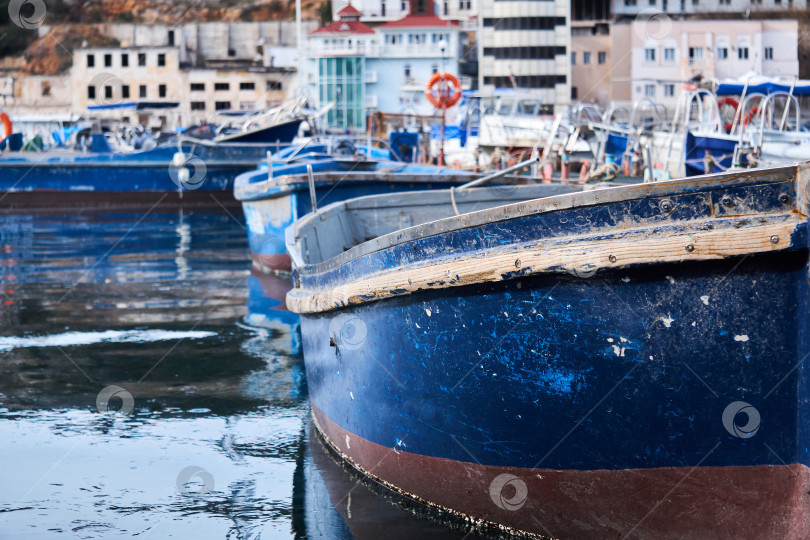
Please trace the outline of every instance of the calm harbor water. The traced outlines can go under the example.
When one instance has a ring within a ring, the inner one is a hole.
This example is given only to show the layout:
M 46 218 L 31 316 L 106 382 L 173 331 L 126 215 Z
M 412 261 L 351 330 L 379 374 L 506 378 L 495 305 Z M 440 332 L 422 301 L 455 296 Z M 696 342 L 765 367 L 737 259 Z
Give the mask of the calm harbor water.
M 477 538 L 401 509 L 356 480 L 327 454 L 309 424 L 309 408 L 296 317 L 279 309 L 285 282 L 251 275 L 243 224 L 221 209 L 201 210 L 158 209 L 148 212 L 0 216 L 0 496 L 0 539 L 141 537 L 146 538 Z

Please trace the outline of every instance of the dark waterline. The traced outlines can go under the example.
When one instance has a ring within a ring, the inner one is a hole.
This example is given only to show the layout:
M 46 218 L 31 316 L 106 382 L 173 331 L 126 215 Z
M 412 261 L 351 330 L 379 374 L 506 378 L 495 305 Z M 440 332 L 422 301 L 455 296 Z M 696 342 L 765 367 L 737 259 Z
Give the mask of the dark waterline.
M 283 311 L 276 293 L 285 283 L 251 275 L 243 224 L 222 210 L 155 210 L 148 212 L 0 216 L 0 461 L 0 538 L 324 538 L 478 538 L 406 512 L 360 482 L 327 454 L 309 424 L 309 409 L 296 317 Z

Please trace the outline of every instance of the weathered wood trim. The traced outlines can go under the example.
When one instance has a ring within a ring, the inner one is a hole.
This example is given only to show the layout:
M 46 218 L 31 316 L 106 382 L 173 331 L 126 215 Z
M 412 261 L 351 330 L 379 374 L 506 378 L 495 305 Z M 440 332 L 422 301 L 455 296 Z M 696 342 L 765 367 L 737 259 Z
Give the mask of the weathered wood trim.
M 610 231 L 580 236 L 553 238 L 530 243 L 508 246 L 440 262 L 426 261 L 421 265 L 369 275 L 328 290 L 310 290 L 294 289 L 287 294 L 287 306 L 291 311 L 302 314 L 328 311 L 343 306 L 360 304 L 429 289 L 434 290 L 511 279 L 522 276 L 564 272 L 585 278 L 602 269 L 611 269 L 643 264 L 656 264 L 719 259 L 750 254 L 784 250 L 790 246 L 792 233 L 805 219 L 801 214 L 769 216 L 755 225 L 749 221 L 742 227 L 733 227 L 741 220 L 700 220 L 685 226 L 668 225 L 635 230 L 609 237 Z
M 402 243 L 489 223 L 503 221 L 516 217 L 653 197 L 668 197 L 691 191 L 714 190 L 736 186 L 742 183 L 749 185 L 760 183 L 794 183 L 799 175 L 808 175 L 808 164 L 803 164 L 747 171 L 736 171 L 660 182 L 608 187 L 517 202 L 489 209 L 464 214 L 400 230 L 354 246 L 341 254 L 328 260 L 309 263 L 298 268 L 301 273 L 311 275 L 334 269 L 358 257 Z M 429 192 L 413 192 L 402 194 L 368 196 L 335 203 L 320 210 L 319 214 L 375 208 L 385 208 L 394 202 L 401 203 L 396 196 L 412 198 L 421 194 L 437 200 L 449 200 L 449 190 L 436 190 Z M 301 231 L 312 226 L 317 216 L 310 214 L 293 223 L 288 230 L 287 239 L 288 247 L 303 236 Z M 456 193 L 457 201 L 464 197 L 488 197 L 494 188 L 487 187 L 471 189 Z

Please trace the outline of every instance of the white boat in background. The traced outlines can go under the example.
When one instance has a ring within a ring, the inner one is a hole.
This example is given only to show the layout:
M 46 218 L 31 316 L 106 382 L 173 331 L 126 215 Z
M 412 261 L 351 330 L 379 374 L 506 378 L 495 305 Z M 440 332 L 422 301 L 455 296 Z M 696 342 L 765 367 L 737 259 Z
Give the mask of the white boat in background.
M 546 146 L 552 145 L 555 151 L 578 152 L 590 152 L 590 147 L 583 141 L 570 138 L 574 129 L 568 114 L 554 115 L 552 106 L 545 104 L 540 96 L 533 92 L 517 89 L 488 92 L 464 92 L 456 117 L 456 122 L 445 126 L 443 154 L 447 165 L 465 168 L 497 168 L 509 161 L 520 161 L 528 157 L 534 149 L 544 151 Z M 440 126 L 434 126 L 431 132 L 431 153 L 437 156 L 442 145 Z

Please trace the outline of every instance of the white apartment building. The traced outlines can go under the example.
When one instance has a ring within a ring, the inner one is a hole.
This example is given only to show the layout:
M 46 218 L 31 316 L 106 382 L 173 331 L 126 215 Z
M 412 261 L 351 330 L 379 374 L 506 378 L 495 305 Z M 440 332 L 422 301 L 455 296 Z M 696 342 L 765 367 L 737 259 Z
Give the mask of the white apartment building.
M 571 85 L 570 47 L 571 43 L 570 0 L 539 1 L 531 0 L 505 1 L 483 2 L 479 5 L 478 29 L 479 89 L 486 90 L 515 87 L 536 92 L 548 104 L 563 109 L 570 103 Z
M 637 20 L 631 23 L 613 25 L 611 31 L 611 66 L 612 98 L 619 101 L 637 100 L 647 98 L 669 105 L 675 105 L 685 82 L 699 75 L 719 80 L 736 79 L 749 72 L 761 73 L 765 76 L 790 80 L 798 75 L 798 24 L 796 20 L 685 20 L 673 21 L 661 31 L 650 32 L 644 21 Z

